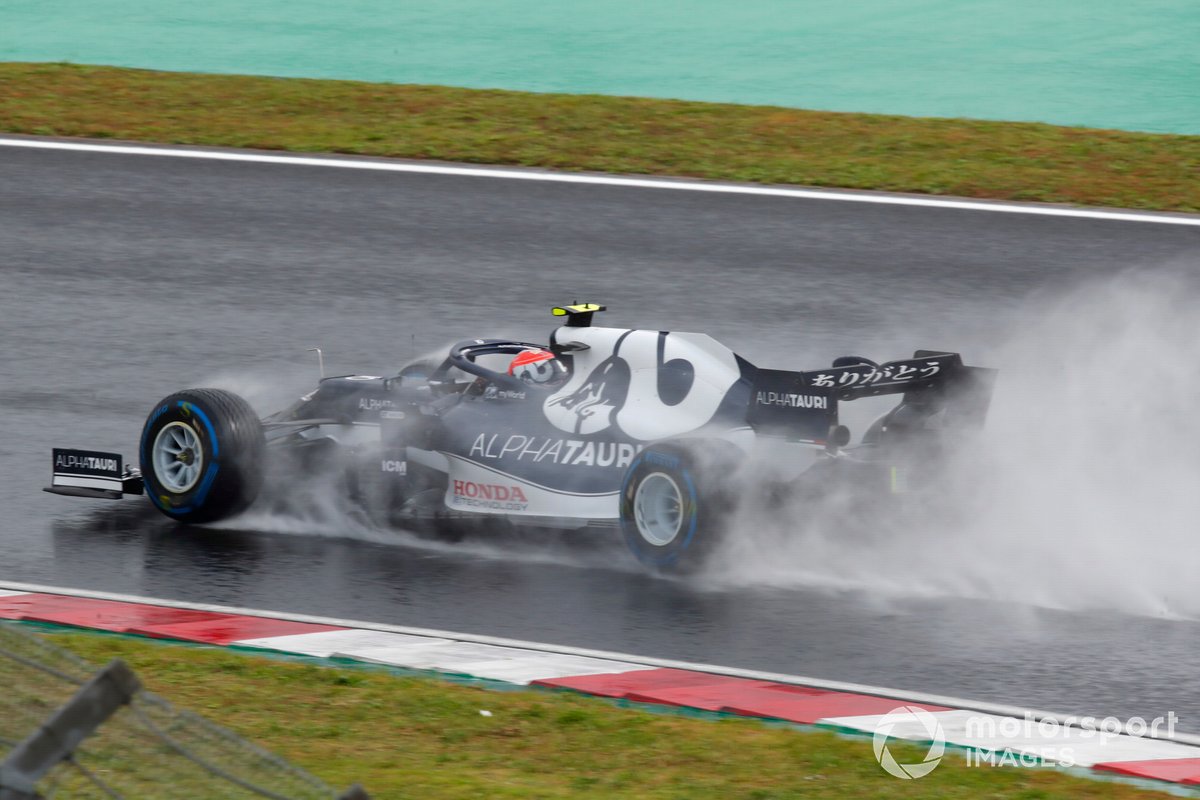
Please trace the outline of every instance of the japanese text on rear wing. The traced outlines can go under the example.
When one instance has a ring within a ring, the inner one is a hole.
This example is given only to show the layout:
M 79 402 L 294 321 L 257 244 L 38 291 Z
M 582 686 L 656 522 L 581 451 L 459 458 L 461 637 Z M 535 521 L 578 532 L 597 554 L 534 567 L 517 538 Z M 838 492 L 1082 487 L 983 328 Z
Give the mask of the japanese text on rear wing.
M 872 394 L 906 391 L 907 387 L 922 387 L 952 378 L 963 365 L 959 354 L 919 352 L 917 357 L 910 360 L 900 360 L 879 364 L 867 362 L 802 373 L 804 385 L 812 389 L 830 391 L 839 394 L 846 392 L 842 400 L 861 393 Z

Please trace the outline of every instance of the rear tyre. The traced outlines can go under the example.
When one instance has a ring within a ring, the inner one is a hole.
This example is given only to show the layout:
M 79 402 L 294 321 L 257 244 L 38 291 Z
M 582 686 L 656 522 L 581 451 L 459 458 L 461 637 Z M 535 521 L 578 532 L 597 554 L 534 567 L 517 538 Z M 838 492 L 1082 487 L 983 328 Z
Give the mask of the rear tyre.
M 662 571 L 689 571 L 698 568 L 719 541 L 735 498 L 731 477 L 741 459 L 741 452 L 729 443 L 719 440 L 691 440 L 650 445 L 635 457 L 626 474 L 620 497 L 620 523 L 626 544 L 635 557 L 646 566 Z
M 257 415 L 245 400 L 233 393 L 215 389 L 189 389 L 171 395 L 159 402 L 148 417 L 142 431 L 139 454 L 145 490 L 154 505 L 169 518 L 188 523 L 212 522 L 235 515 L 249 506 L 257 496 L 262 485 L 265 438 Z

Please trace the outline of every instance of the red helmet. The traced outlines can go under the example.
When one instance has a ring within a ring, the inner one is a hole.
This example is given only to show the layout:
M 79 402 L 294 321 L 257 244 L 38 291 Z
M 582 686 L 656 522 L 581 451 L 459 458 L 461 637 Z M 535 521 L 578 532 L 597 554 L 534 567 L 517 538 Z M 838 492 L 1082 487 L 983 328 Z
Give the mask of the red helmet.
M 554 386 L 565 382 L 567 376 L 567 370 L 559 360 L 550 351 L 539 349 L 529 349 L 518 354 L 509 365 L 508 373 L 526 383 L 547 386 Z

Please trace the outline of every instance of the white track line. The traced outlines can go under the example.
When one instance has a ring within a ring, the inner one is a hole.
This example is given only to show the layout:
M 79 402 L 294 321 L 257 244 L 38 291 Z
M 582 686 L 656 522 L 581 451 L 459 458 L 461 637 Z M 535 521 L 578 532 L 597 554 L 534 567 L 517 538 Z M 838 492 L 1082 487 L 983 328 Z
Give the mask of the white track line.
M 622 653 L 496 637 L 301 614 L 171 600 L 116 593 L 4 581 L 0 583 L 0 591 L 53 594 L 277 619 L 366 630 L 371 630 L 484 644 L 668 668 L 697 671 L 763 681 L 792 684 L 844 692 L 873 695 L 900 700 L 1021 718 L 1028 714 L 1035 719 L 1053 718 L 1061 721 L 1069 716 L 1082 716 L 1047 712 L 1027 708 L 896 689 L 761 671 L 648 657 Z M 1147 737 L 1200 746 L 1200 735 L 1177 733 L 1171 736 Z
M 485 168 L 416 163 L 367 158 L 313 157 L 226 150 L 201 150 L 163 146 L 158 147 L 0 138 L 0 146 L 36 149 L 303 166 L 500 179 L 728 194 L 920 207 L 1059 217 L 1194 226 L 1200 226 L 1200 216 L 1144 213 L 1045 205 L 943 199 L 881 193 L 799 189 L 774 186 L 758 186 L 679 179 L 650 179 L 588 174 L 577 174 L 528 169 Z

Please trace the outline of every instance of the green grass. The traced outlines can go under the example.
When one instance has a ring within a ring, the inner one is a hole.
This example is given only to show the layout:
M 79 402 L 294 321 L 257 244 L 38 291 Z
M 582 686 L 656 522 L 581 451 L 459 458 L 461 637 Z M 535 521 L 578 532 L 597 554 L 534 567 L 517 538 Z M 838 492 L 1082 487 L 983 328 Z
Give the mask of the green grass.
M 421 677 L 401 677 L 365 669 L 340 669 L 264 658 L 225 650 L 167 645 L 147 640 L 89 634 L 54 634 L 50 638 L 96 664 L 123 657 L 149 687 L 180 707 L 198 711 L 341 788 L 360 781 L 376 798 L 677 798 L 681 800 L 817 798 L 991 798 L 1002 799 L 1167 797 L 1125 785 L 1090 780 L 1047 769 L 968 767 L 956 756 L 947 757 L 929 777 L 905 782 L 884 774 L 873 758 L 870 741 L 737 719 L 712 720 L 649 713 L 574 694 L 537 691 L 498 692 Z M 897 753 L 919 761 L 924 749 Z
M 805 111 L 785 108 L 615 97 L 563 95 L 337 81 L 187 74 L 61 64 L 0 63 L 0 130 L 17 133 L 356 154 L 775 183 L 1200 212 L 1200 136 L 1159 135 L 1030 124 Z

